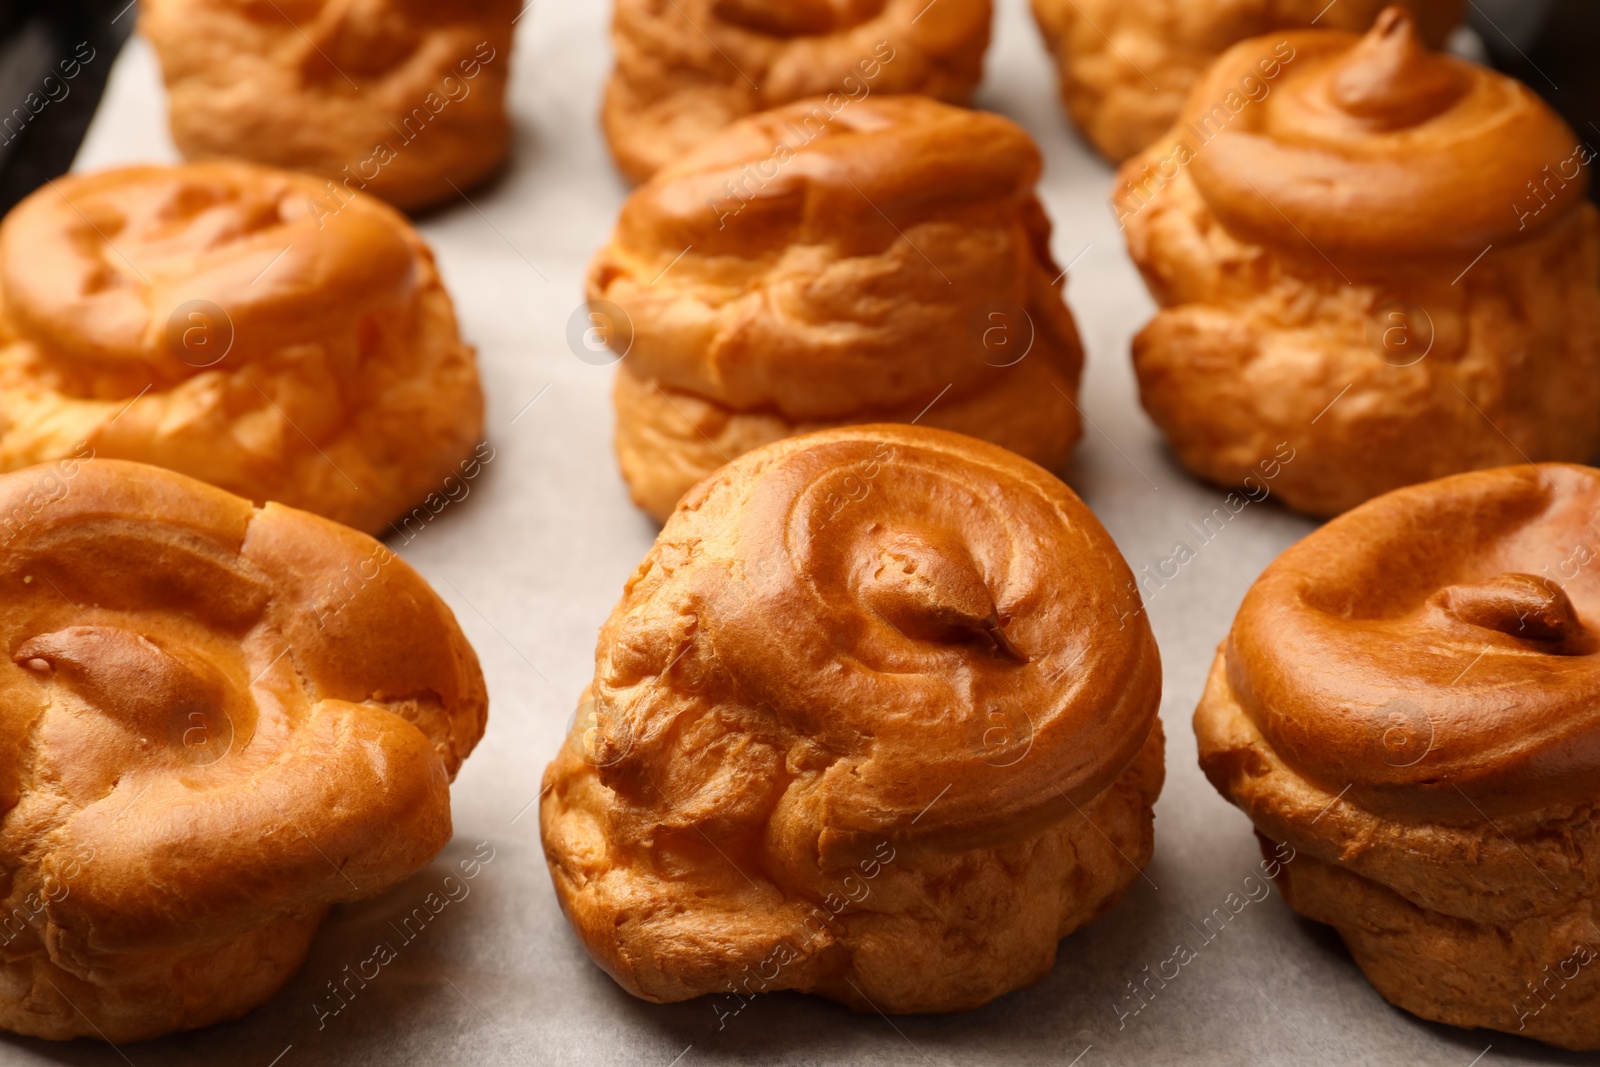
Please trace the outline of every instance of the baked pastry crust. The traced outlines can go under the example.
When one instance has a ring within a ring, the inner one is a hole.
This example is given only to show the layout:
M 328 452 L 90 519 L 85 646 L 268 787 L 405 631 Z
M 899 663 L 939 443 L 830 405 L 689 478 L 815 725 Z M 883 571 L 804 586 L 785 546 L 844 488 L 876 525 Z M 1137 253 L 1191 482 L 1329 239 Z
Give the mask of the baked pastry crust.
M 964 436 L 920 427 L 880 425 L 828 430 L 771 444 L 739 458 L 698 485 L 674 513 L 600 634 L 595 678 L 566 743 L 546 772 L 540 826 L 558 899 L 591 956 L 632 994 L 660 1002 L 718 993 L 717 1014 L 737 1011 L 753 993 L 790 988 L 817 993 L 861 1010 L 911 1012 L 964 1010 L 1039 979 L 1054 963 L 1058 940 L 1111 907 L 1152 854 L 1152 807 L 1163 782 L 1159 657 L 1125 562 L 1091 513 L 1059 480 L 1010 452 Z
M 1081 431 L 1076 398 L 1083 353 L 1049 247 L 1050 225 L 1034 192 L 1042 160 L 1024 130 L 1003 118 L 907 96 L 869 100 L 832 113 L 821 100 L 804 101 L 741 121 L 637 190 L 625 205 L 611 241 L 592 262 L 587 285 L 591 307 L 626 323 L 616 395 L 618 459 L 636 502 L 661 521 L 694 482 L 752 447 L 806 430 L 838 424 L 914 420 L 998 442 L 1051 469 L 1063 465 Z
M 512 129 L 504 106 L 517 2 L 507 0 L 143 0 L 139 25 L 160 59 L 168 92 L 171 132 L 186 159 L 238 158 L 319 175 L 346 197 L 363 190 L 408 211 L 453 198 L 497 169 L 506 155 Z
M 615 0 L 612 36 L 617 61 L 605 95 L 601 120 L 615 160 L 629 181 L 641 183 L 739 118 L 814 96 L 860 101 L 870 94 L 919 94 L 963 105 L 981 78 L 992 18 L 991 0 L 839 0 Z
M 1600 969 L 1588 966 L 1600 952 L 1600 820 L 1596 816 L 1600 690 L 1600 532 L 1600 470 L 1547 463 L 1468 473 L 1396 491 L 1340 517 L 1284 553 L 1252 587 L 1216 662 L 1194 719 L 1201 765 L 1217 789 L 1249 814 L 1260 833 L 1298 853 L 1279 875 L 1285 897 L 1299 913 L 1337 928 L 1370 981 L 1390 1001 L 1422 1017 L 1459 1026 L 1493 1028 L 1574 1049 L 1600 1049 Z
M 1273 486 L 1285 504 L 1313 515 L 1332 515 L 1391 489 L 1465 470 L 1532 460 L 1588 461 L 1600 448 L 1600 217 L 1583 197 L 1589 180 L 1574 133 L 1527 88 L 1492 71 L 1423 51 L 1404 13 L 1391 9 L 1367 37 L 1314 31 L 1246 42 L 1220 59 L 1166 140 L 1122 168 L 1115 205 L 1125 224 L 1129 250 L 1163 310 L 1134 340 L 1133 355 L 1144 405 L 1186 467 L 1208 480 L 1236 486 L 1279 441 L 1294 444 L 1299 455 Z M 1234 113 L 1207 111 L 1246 75 L 1278 67 L 1271 95 Z
M 1331 6 L 1324 0 L 1032 0 L 1033 13 L 1060 71 L 1062 99 L 1075 125 L 1101 154 L 1118 163 L 1154 144 L 1174 123 L 1191 91 L 1218 56 L 1239 42 L 1271 32 L 1315 27 L 1328 30 L 1365 31 L 1392 0 L 1344 0 Z M 1464 15 L 1464 0 L 1404 0 L 1403 5 L 1415 13 L 1425 39 L 1440 47 Z
M 61 178 L 24 200 L 0 225 L 0 471 L 83 454 L 149 462 L 180 471 L 259 502 L 274 499 L 374 533 L 439 486 L 481 437 L 483 399 L 472 349 L 459 336 L 454 311 L 427 246 L 399 213 L 366 196 L 340 206 L 323 200 L 320 183 L 306 176 L 232 161 L 168 167 L 136 167 Z
M 303 963 L 311 938 L 330 905 L 377 895 L 427 864 L 451 836 L 448 784 L 484 731 L 487 701 L 476 657 L 446 606 L 404 561 L 364 534 L 276 503 L 262 507 L 167 470 L 111 460 L 72 460 L 0 475 L 0 580 L 7 659 L 0 669 L 0 879 L 6 918 L 0 933 L 0 1029 L 54 1039 L 88 1036 L 120 1044 L 239 1016 L 269 998 Z

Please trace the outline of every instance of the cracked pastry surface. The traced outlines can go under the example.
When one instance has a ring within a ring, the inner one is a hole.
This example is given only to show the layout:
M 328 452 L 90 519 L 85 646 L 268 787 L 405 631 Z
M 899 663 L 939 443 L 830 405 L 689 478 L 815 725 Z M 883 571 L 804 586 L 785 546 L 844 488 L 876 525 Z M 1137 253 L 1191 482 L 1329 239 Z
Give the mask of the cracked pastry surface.
M 1558 116 L 1526 87 L 1496 72 L 1425 50 L 1405 12 L 1390 8 L 1366 37 L 1318 31 L 1284 35 L 1293 53 L 1266 99 L 1220 120 L 1205 110 L 1245 73 L 1274 58 L 1272 36 L 1242 44 L 1220 59 L 1168 137 L 1122 169 L 1116 200 L 1131 254 L 1162 309 L 1134 340 L 1133 357 L 1143 404 L 1185 466 L 1207 480 L 1236 486 L 1277 442 L 1290 441 L 1300 453 L 1274 486 L 1287 505 L 1313 515 L 1332 515 L 1391 489 L 1462 471 L 1525 461 L 1589 461 L 1600 449 L 1600 216 L 1586 198 L 1591 154 Z
M 142 461 L 178 470 L 258 502 L 271 499 L 318 513 L 366 531 L 377 531 L 441 484 L 481 436 L 483 400 L 473 350 L 460 339 L 451 301 L 426 245 L 401 215 L 369 197 L 323 211 L 320 184 L 307 176 L 232 161 L 165 167 L 135 167 L 64 177 L 23 200 L 0 224 L 0 471 L 83 454 Z
M 1299 855 L 1279 876 L 1285 898 L 1301 915 L 1336 927 L 1369 980 L 1391 1002 L 1428 1020 L 1516 1033 L 1572 1049 L 1600 1049 L 1600 944 L 1596 899 L 1600 888 L 1600 700 L 1600 470 L 1546 463 L 1468 473 L 1396 491 L 1343 515 L 1282 554 L 1251 588 L 1217 659 L 1194 719 L 1202 767 L 1217 789 L 1249 815 L 1266 840 L 1290 843 Z
M 235 1017 L 266 1001 L 299 967 L 329 905 L 376 895 L 427 864 L 451 836 L 448 784 L 483 733 L 488 703 L 476 658 L 447 607 L 406 563 L 364 534 L 276 503 L 262 507 L 167 470 L 109 459 L 49 464 L 0 476 L 0 594 L 6 601 L 0 681 L 0 959 L 0 1028 L 41 1037 L 135 1041 Z
M 1111 907 L 1152 855 L 1154 802 L 1163 780 L 1159 657 L 1123 558 L 1088 509 L 1055 477 L 1004 449 L 942 430 L 879 425 L 829 430 L 776 442 L 741 457 L 698 485 L 671 517 L 599 635 L 595 675 L 567 741 L 546 772 L 540 825 L 557 897 L 588 953 L 630 993 L 659 1002 L 720 993 L 719 1015 L 760 991 L 812 991 L 860 1010 L 915 1012 L 964 1010 L 1037 980 L 1053 966 L 1059 940 Z
M 872 95 L 919 94 L 963 105 L 981 78 L 992 18 L 991 0 L 837 0 L 616 0 L 612 30 L 616 64 L 605 95 L 601 121 L 617 165 L 631 182 L 640 183 L 740 118 L 809 97 L 826 97 L 847 108 Z
M 615 393 L 618 459 L 635 502 L 662 521 L 694 482 L 756 445 L 826 425 L 911 420 L 996 441 L 1051 469 L 1064 464 L 1081 431 L 1076 399 L 1083 353 L 1049 246 L 1050 224 L 1034 192 L 1042 162 L 1032 139 L 1011 121 L 913 96 L 867 100 L 831 117 L 812 100 L 743 120 L 636 190 L 624 206 L 612 239 L 589 266 L 590 309 L 617 320 L 612 345 L 623 353 Z
M 1117 163 L 1147 148 L 1165 134 L 1178 117 L 1188 95 L 1218 56 L 1239 42 L 1267 33 L 1316 27 L 1327 30 L 1365 31 L 1390 0 L 1346 0 L 1329 6 L 1325 0 L 1032 0 L 1033 13 L 1060 72 L 1062 99 L 1075 125 L 1101 154 Z M 1425 39 L 1440 47 L 1464 14 L 1464 0 L 1406 0 L 1405 6 L 1415 13 Z
M 519 5 L 511 0 L 147 0 L 140 5 L 139 29 L 158 53 L 167 89 L 171 134 L 187 159 L 238 158 L 315 174 L 346 196 L 363 190 L 403 209 L 414 210 L 453 198 L 494 171 L 505 157 L 512 131 L 505 104 L 513 28 Z

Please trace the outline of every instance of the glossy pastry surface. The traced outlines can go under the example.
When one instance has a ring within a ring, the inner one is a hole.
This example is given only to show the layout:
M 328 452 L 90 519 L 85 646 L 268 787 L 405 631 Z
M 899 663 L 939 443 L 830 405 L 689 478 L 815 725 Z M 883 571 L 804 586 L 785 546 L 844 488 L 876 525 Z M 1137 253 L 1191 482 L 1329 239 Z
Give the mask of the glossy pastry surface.
M 1387 494 L 1337 519 L 1283 554 L 1254 584 L 1221 651 L 1195 718 L 1202 767 L 1219 790 L 1250 814 L 1260 833 L 1303 854 L 1281 876 L 1286 897 L 1300 913 L 1337 927 L 1375 987 L 1394 1003 L 1428 1019 L 1524 1034 L 1571 1048 L 1600 1048 L 1600 984 L 1570 973 L 1559 986 L 1559 1010 L 1541 1011 L 1548 972 L 1594 938 L 1600 829 L 1594 817 L 1600 759 L 1600 580 L 1599 471 L 1549 463 L 1468 473 Z
M 590 265 L 590 308 L 627 322 L 627 338 L 616 390 L 619 456 L 637 503 L 662 520 L 694 481 L 755 445 L 831 424 L 913 420 L 994 440 L 1050 468 L 1060 467 L 1080 433 L 1076 396 L 1082 358 L 1076 328 L 1060 293 L 1063 275 L 1049 253 L 1050 225 L 1033 191 L 1042 163 L 1032 139 L 1011 121 L 913 96 L 869 100 L 832 117 L 811 100 L 740 122 L 636 191 L 625 205 L 612 239 Z
M 84 1036 L 121 1044 L 236 1017 L 264 1002 L 298 969 L 329 905 L 378 895 L 428 863 L 451 836 L 449 783 L 484 731 L 487 701 L 476 657 L 446 606 L 406 563 L 372 538 L 313 515 L 271 503 L 264 508 L 172 472 L 115 460 L 56 462 L 0 476 L 0 588 L 6 657 L 0 665 L 0 864 L 7 922 L 0 964 L 0 1028 L 55 1039 Z
M 1426 50 L 1406 12 L 1391 7 L 1366 37 L 1320 30 L 1257 38 L 1220 58 L 1165 139 L 1122 169 L 1113 199 L 1131 251 L 1162 311 L 1135 339 L 1133 355 L 1143 403 L 1184 465 L 1208 480 L 1235 485 L 1282 441 L 1299 452 L 1274 489 L 1288 506 L 1315 515 L 1333 515 L 1391 489 L 1462 471 L 1532 460 L 1588 461 L 1600 450 L 1600 217 L 1586 199 L 1591 152 L 1529 88 L 1486 68 Z M 1274 71 L 1269 95 L 1249 100 L 1235 90 L 1243 79 Z
M 1085 138 L 1107 158 L 1117 163 L 1147 148 L 1164 135 L 1178 117 L 1186 99 L 1217 57 L 1241 41 L 1269 33 L 1313 28 L 1361 32 L 1368 29 L 1389 0 L 1343 0 L 1333 5 L 1311 0 L 1032 0 L 1033 13 L 1060 71 L 1062 98 L 1071 117 Z M 1464 0 L 1406 0 L 1405 6 L 1416 15 L 1424 38 L 1439 47 L 1464 14 Z M 1246 94 L 1257 90 L 1263 79 L 1237 87 Z
M 818 432 L 753 451 L 701 483 L 677 509 L 600 635 L 595 678 L 566 745 L 547 772 L 541 827 L 559 899 L 590 954 L 629 991 L 652 1001 L 791 988 L 896 1013 L 966 1009 L 1035 980 L 1052 966 L 1058 940 L 1107 909 L 1137 876 L 1152 847 L 1150 807 L 1162 784 L 1158 654 L 1119 553 L 1087 509 L 1054 477 L 1003 449 L 944 431 L 883 425 Z M 780 957 L 779 975 L 745 988 L 746 968 L 768 971 Z
M 335 206 L 311 177 L 234 162 L 135 167 L 62 177 L 22 201 L 0 225 L 0 470 L 87 454 L 148 462 L 183 472 L 259 502 L 270 499 L 311 510 L 372 533 L 439 488 L 482 435 L 482 400 L 474 354 L 462 340 L 431 252 L 401 215 L 369 197 Z

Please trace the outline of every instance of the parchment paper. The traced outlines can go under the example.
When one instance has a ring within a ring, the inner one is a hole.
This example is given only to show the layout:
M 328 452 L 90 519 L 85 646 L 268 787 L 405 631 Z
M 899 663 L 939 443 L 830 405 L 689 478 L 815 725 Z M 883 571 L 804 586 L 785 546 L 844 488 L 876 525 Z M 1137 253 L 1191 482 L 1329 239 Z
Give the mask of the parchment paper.
M 1136 401 L 1128 340 L 1153 312 L 1105 202 L 1112 172 L 1074 137 L 1058 103 L 1053 72 L 1023 0 L 1003 0 L 978 104 L 1019 120 L 1041 143 L 1047 162 L 1042 191 L 1089 356 L 1082 403 L 1090 423 L 1067 479 L 1102 518 L 1136 572 L 1171 558 L 1181 541 L 1195 553 L 1147 604 L 1165 666 L 1168 783 L 1157 809 L 1157 856 L 1111 915 L 1061 944 L 1059 965 L 1041 982 L 974 1012 L 945 1017 L 858 1016 L 822 1000 L 785 993 L 759 999 L 721 1027 L 709 1000 L 662 1007 L 631 999 L 587 959 L 557 908 L 539 846 L 535 800 L 543 767 L 558 745 L 593 666 L 594 636 L 656 530 L 628 501 L 611 452 L 610 370 L 577 359 L 565 339 L 588 257 L 605 241 L 626 191 L 606 156 L 595 116 L 610 60 L 604 1 L 541 2 L 520 19 L 512 91 L 517 127 L 514 164 L 500 182 L 422 221 L 484 371 L 494 458 L 469 491 L 399 549 L 450 603 L 481 656 L 492 698 L 488 734 L 453 787 L 456 839 L 431 867 L 378 900 L 335 910 L 302 972 L 271 1002 L 238 1022 L 125 1048 L 0 1037 L 0 1063 L 113 1065 L 548 1064 L 686 1067 L 718 1063 L 932 1065 L 1404 1064 L 1413 1067 L 1594 1062 L 1502 1035 L 1426 1024 L 1388 1006 L 1366 983 L 1332 931 L 1298 920 L 1277 895 L 1247 905 L 1208 942 L 1194 929 L 1260 870 L 1248 820 L 1217 796 L 1198 770 L 1189 720 L 1213 654 L 1249 584 L 1280 551 L 1314 527 L 1268 501 L 1250 505 L 1206 543 L 1190 527 L 1221 505 L 1223 493 L 1187 478 L 1170 459 Z M 177 158 L 166 131 L 163 94 L 151 51 L 137 38 L 118 59 L 110 90 L 77 162 L 78 168 Z M 1127 988 L 1171 956 L 1181 940 L 1199 951 L 1135 1016 Z M 344 1003 L 328 987 L 367 963 L 379 941 L 394 944 L 396 957 Z M 452 901 L 408 940 L 397 931 L 402 919 L 436 892 Z M 476 878 L 463 879 L 460 863 L 483 857 Z

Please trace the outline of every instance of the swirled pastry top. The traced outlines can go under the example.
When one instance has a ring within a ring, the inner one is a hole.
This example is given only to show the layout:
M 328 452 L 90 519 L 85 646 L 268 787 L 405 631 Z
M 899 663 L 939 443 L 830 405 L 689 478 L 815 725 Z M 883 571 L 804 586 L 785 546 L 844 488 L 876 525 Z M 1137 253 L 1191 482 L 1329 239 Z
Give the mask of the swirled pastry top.
M 0 643 L 0 862 L 16 884 L 71 885 L 51 910 L 52 953 L 127 952 L 210 945 L 280 915 L 377 893 L 427 862 L 450 837 L 448 783 L 484 731 L 487 698 L 477 660 L 447 607 L 408 565 L 372 539 L 330 521 L 275 504 L 262 507 L 175 473 L 139 464 L 91 459 L 0 475 Z M 91 855 L 71 876 L 62 868 Z
M 1081 501 L 1055 477 L 1008 451 L 958 434 L 907 426 L 878 425 L 818 432 L 780 441 L 740 457 L 691 491 L 666 525 L 600 635 L 594 686 L 601 778 L 622 796 L 692 818 L 699 789 L 719 795 L 700 761 L 671 755 L 697 719 L 710 717 L 742 737 L 719 758 L 714 775 L 750 775 L 749 811 L 720 811 L 702 817 L 771 822 L 767 832 L 797 862 L 842 854 L 872 835 L 936 839 L 950 847 L 1016 839 L 1100 792 L 1128 766 L 1149 735 L 1161 692 L 1158 651 L 1132 591 L 1131 574 L 1108 535 Z
M 232 366 L 298 342 L 312 342 L 354 331 L 364 316 L 406 304 L 419 281 L 403 222 L 371 200 L 356 199 L 336 212 L 325 203 L 320 183 L 310 178 L 229 161 L 180 167 L 135 167 L 73 177 L 40 190 L 16 208 L 0 227 L 0 290 L 5 294 L 5 324 L 12 335 L 37 342 L 65 389 L 84 396 L 116 396 L 151 383 L 168 386 L 228 357 Z
M 464 343 L 430 250 L 400 213 L 369 196 L 330 201 L 314 177 L 237 162 L 212 162 L 169 167 L 134 167 L 62 178 L 23 200 L 0 225 L 0 470 L 82 453 L 165 465 L 258 501 L 277 499 L 370 531 L 379 529 L 441 485 L 480 436 L 483 400 L 472 349 Z
M 1490 243 L 1530 236 L 1564 218 L 1585 196 L 1589 180 L 1585 171 L 1545 184 L 1549 171 L 1573 157 L 1578 138 L 1549 106 L 1523 84 L 1487 68 L 1427 50 L 1405 9 L 1388 8 L 1365 37 L 1335 31 L 1304 31 L 1246 41 L 1226 53 L 1191 94 L 1174 137 L 1199 132 L 1190 171 L 1211 209 L 1229 229 L 1251 240 L 1302 249 L 1308 242 L 1335 258 L 1341 253 L 1362 257 L 1476 254 Z M 1244 103 L 1236 114 L 1226 102 L 1256 78 L 1256 64 L 1284 39 L 1295 52 L 1263 101 Z M 1531 196 L 1529 182 L 1538 183 L 1547 206 L 1532 219 L 1517 207 Z
M 989 371 L 967 335 L 979 304 L 996 298 L 1027 304 L 1034 274 L 1049 260 L 1048 226 L 1033 190 L 1042 166 L 1038 149 L 1022 127 L 997 115 L 956 108 L 920 96 L 870 98 L 833 113 L 813 99 L 743 119 L 639 188 L 626 202 L 610 244 L 591 267 L 590 294 L 622 304 L 633 328 L 632 370 L 738 408 L 776 407 L 792 420 L 837 418 L 929 397 L 952 381 L 960 392 Z M 927 341 L 914 362 L 904 356 L 910 338 Z
M 1595 801 L 1600 766 L 1600 470 L 1546 463 L 1468 473 L 1389 493 L 1337 518 L 1277 558 L 1248 593 L 1225 649 L 1229 681 L 1238 701 L 1280 757 L 1305 777 L 1333 792 L 1349 787 L 1352 801 L 1384 814 L 1473 817 L 1464 795 L 1489 815 Z

